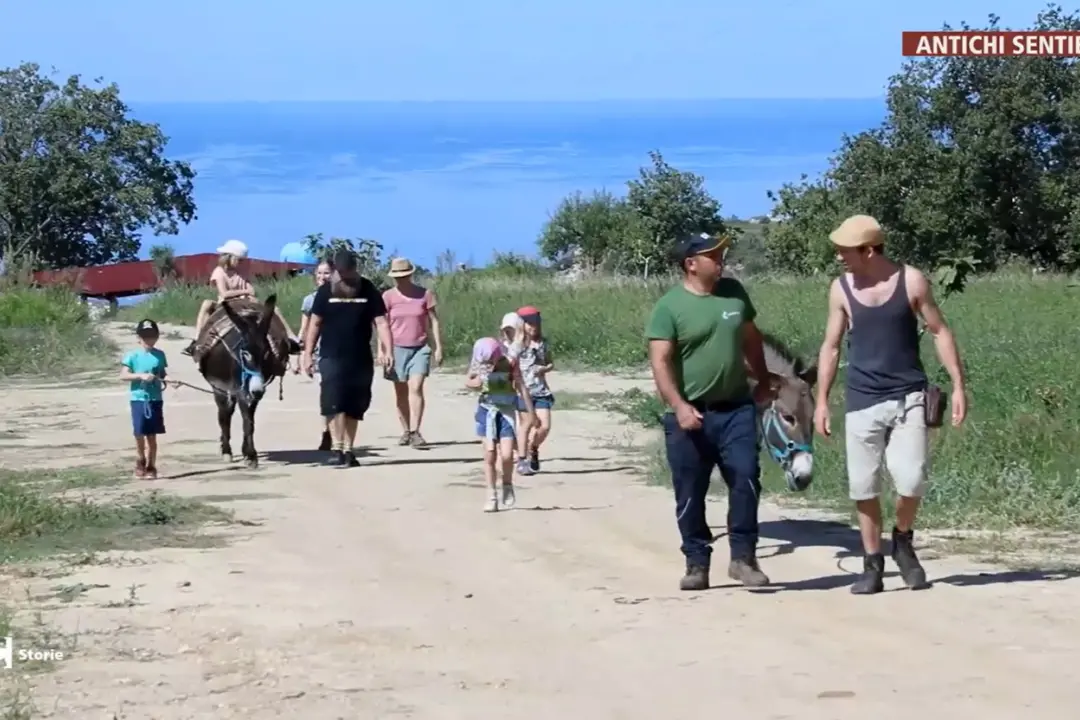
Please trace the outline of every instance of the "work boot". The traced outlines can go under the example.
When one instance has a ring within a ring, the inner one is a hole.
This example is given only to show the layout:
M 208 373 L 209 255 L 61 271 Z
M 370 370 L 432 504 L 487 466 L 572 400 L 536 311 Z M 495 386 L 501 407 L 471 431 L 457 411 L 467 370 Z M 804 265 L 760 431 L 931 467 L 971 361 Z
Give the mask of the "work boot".
M 318 447 L 318 451 L 329 451 L 333 449 L 333 445 L 331 436 L 329 431 L 324 430 L 322 434 L 320 445 Z
M 701 591 L 710 588 L 709 572 L 709 568 L 699 565 L 688 565 L 685 574 L 680 581 L 680 590 L 687 591 Z
M 733 580 L 740 582 L 745 586 L 754 587 L 764 586 L 770 584 L 770 579 L 763 572 L 760 568 L 757 561 L 753 556 L 749 558 L 740 558 L 732 559 L 729 565 L 728 572 L 728 576 Z
M 894 527 L 892 533 L 892 558 L 898 567 L 902 578 L 906 586 L 911 589 L 924 589 L 927 585 L 926 573 L 916 555 L 913 545 L 913 530 L 902 532 Z
M 884 590 L 883 582 L 884 564 L 883 554 L 879 553 L 867 554 L 864 558 L 864 571 L 850 589 L 852 594 L 865 595 L 879 593 Z

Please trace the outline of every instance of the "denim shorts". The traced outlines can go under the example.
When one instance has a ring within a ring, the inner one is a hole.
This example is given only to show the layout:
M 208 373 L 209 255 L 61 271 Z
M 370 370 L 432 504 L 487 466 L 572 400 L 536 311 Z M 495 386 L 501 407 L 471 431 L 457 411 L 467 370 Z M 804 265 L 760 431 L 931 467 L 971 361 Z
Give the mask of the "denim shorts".
M 533 404 L 534 409 L 539 410 L 544 409 L 551 410 L 555 402 L 554 395 L 544 395 L 542 396 L 530 396 Z M 516 400 L 516 407 L 521 412 L 525 412 L 526 408 L 522 399 L 519 396 Z
M 134 436 L 153 436 L 165 434 L 165 430 L 162 401 L 148 401 L 134 400 L 130 402 L 133 431 Z
M 397 346 L 393 347 L 393 366 L 386 375 L 387 379 L 397 382 L 407 382 L 410 377 L 415 375 L 426 376 L 430 375 L 430 365 L 432 352 L 430 346 L 425 344 L 417 347 Z
M 510 439 L 516 439 L 516 431 L 513 414 L 490 408 L 482 405 L 477 407 L 474 418 L 476 435 L 481 438 L 488 438 L 489 423 L 493 423 L 492 432 L 493 440 Z

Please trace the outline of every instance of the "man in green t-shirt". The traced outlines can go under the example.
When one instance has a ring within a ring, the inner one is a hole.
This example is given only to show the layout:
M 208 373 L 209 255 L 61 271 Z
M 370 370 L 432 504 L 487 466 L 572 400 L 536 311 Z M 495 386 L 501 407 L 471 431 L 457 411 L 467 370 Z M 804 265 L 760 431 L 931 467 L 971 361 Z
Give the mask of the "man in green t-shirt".
M 706 497 L 713 468 L 718 466 L 729 491 L 728 528 L 731 557 L 728 576 L 749 586 L 767 585 L 770 579 L 760 570 L 756 557 L 760 479 L 757 411 L 754 402 L 767 402 L 771 387 L 766 370 L 762 337 L 754 322 L 756 311 L 743 286 L 735 279 L 722 276 L 724 254 L 731 240 L 702 233 L 678 241 L 674 252 L 684 275 L 683 281 L 658 300 L 646 326 L 650 363 L 658 392 L 672 410 L 663 416 L 667 459 L 671 471 L 686 571 L 679 586 L 685 591 L 708 588 L 712 535 L 706 520 Z M 746 368 L 758 381 L 752 397 Z

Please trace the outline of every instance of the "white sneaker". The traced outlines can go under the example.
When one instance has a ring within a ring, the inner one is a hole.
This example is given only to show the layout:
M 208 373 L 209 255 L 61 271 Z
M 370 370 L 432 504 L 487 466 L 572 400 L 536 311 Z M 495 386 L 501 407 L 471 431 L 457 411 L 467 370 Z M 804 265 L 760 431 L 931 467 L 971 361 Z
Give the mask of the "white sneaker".
M 515 505 L 516 501 L 515 489 L 513 484 L 508 484 L 504 483 L 502 487 L 502 503 L 504 507 L 511 508 Z
M 493 496 L 489 497 L 485 504 L 483 508 L 484 512 L 497 512 L 499 508 L 498 504 L 498 500 L 497 496 Z

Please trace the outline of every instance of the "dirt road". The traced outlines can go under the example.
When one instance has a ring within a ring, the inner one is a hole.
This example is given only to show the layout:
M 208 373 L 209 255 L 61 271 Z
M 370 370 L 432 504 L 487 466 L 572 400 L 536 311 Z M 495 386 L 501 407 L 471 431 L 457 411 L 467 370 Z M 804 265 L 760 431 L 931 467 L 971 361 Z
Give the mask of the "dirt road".
M 613 442 L 624 434 L 609 415 L 583 411 L 558 411 L 542 475 L 520 480 L 517 510 L 484 515 L 478 448 L 472 436 L 472 398 L 458 394 L 459 377 L 433 377 L 425 433 L 434 448 L 424 451 L 396 447 L 397 426 L 388 385 L 378 381 L 374 409 L 362 427 L 363 467 L 349 471 L 314 467 L 308 448 L 318 441 L 315 383 L 289 377 L 283 403 L 271 396 L 258 411 L 256 443 L 267 458 L 256 475 L 218 462 L 213 400 L 192 390 L 169 391 L 160 487 L 185 496 L 214 496 L 257 527 L 237 527 L 225 548 L 140 552 L 137 562 L 88 565 L 63 582 L 102 586 L 48 612 L 49 622 L 80 636 L 76 650 L 53 671 L 32 679 L 43 717 L 160 720 L 223 718 L 548 720 L 559 717 L 649 720 L 717 715 L 748 720 L 949 717 L 1065 719 L 1077 717 L 1080 632 L 1078 581 L 1019 577 L 959 560 L 929 560 L 932 590 L 907 592 L 894 575 L 877 597 L 851 597 L 846 588 L 859 561 L 845 553 L 848 531 L 765 507 L 762 564 L 776 585 L 758 592 L 728 585 L 689 595 L 676 589 L 682 567 L 670 493 L 641 483 Z M 120 385 L 74 389 L 26 388 L 3 393 L 0 406 L 5 417 L 48 405 L 49 413 L 25 413 L 40 426 L 23 446 L 3 445 L 3 463 L 42 464 L 51 448 L 81 442 L 67 463 L 104 462 L 124 458 L 131 440 L 124 388 Z M 556 391 L 612 390 L 614 379 L 562 373 Z M 174 377 L 198 382 L 194 369 L 175 341 L 165 342 Z M 721 540 L 715 560 L 721 583 L 727 548 Z M 722 526 L 723 504 L 715 503 L 710 517 Z

